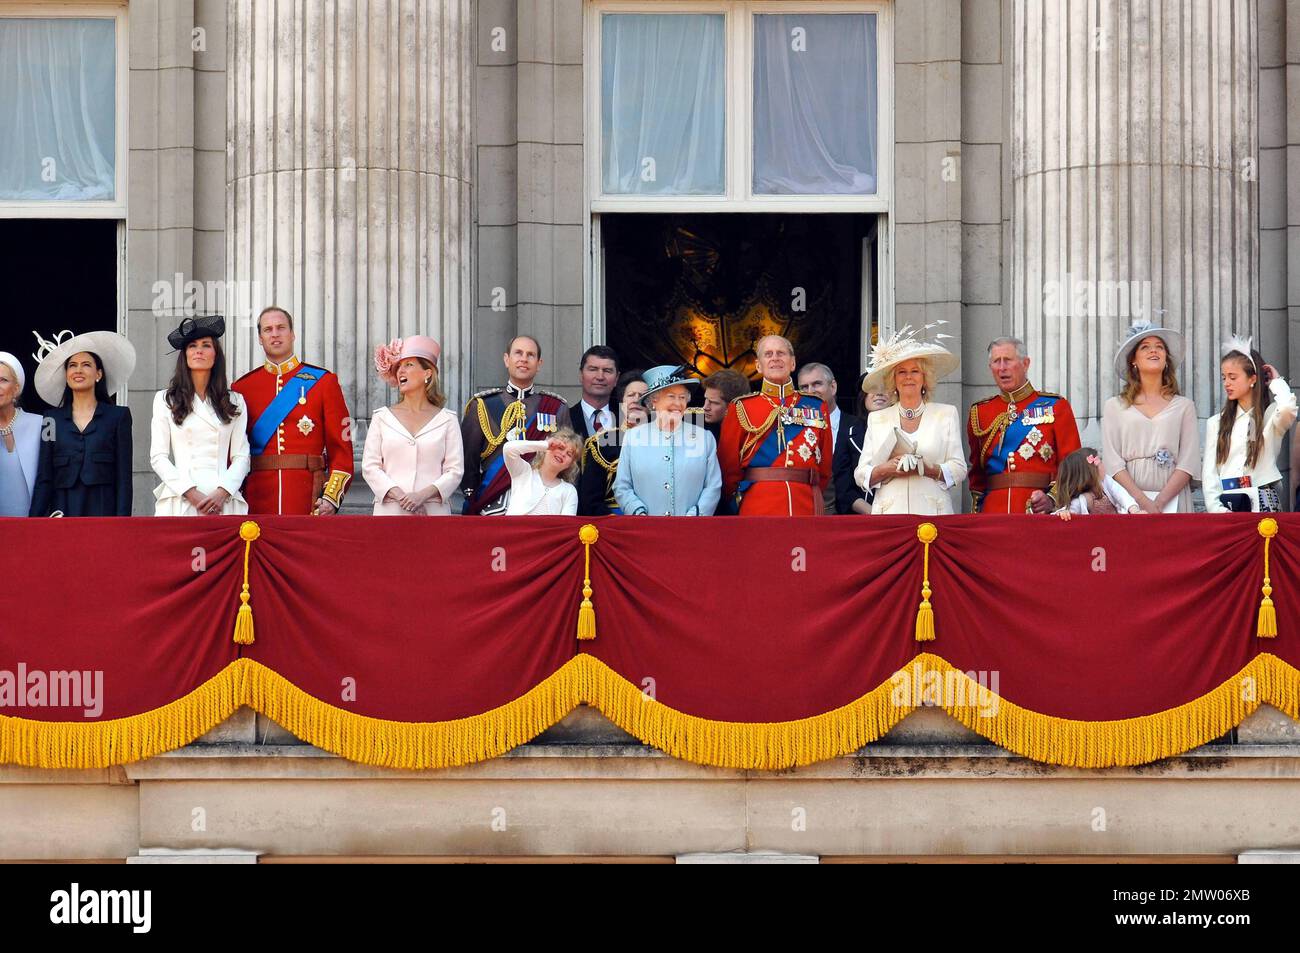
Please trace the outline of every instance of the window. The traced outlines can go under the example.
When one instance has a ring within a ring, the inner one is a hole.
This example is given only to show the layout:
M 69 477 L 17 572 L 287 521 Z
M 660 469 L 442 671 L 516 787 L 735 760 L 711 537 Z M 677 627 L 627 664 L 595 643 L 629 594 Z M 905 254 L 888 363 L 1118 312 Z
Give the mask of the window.
M 0 136 L 0 217 L 125 217 L 125 132 L 123 121 L 125 95 L 124 8 L 101 4 L 76 7 L 46 4 L 8 7 L 0 17 L 0 115 L 6 116 L 4 136 Z
M 881 143 L 891 143 L 890 108 L 889 5 L 869 0 L 823 0 L 819 3 L 758 0 L 596 0 L 589 6 L 588 87 L 592 94 L 588 115 L 588 187 L 592 211 L 786 211 L 888 212 L 890 156 L 881 154 Z

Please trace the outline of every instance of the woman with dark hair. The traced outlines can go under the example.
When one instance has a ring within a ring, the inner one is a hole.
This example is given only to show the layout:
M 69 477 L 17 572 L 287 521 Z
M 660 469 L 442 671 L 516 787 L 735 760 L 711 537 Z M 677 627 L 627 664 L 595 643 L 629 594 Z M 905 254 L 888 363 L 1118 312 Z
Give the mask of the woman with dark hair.
M 74 336 L 64 331 L 52 341 L 41 340 L 34 383 L 41 398 L 53 407 L 42 427 L 53 439 L 40 440 L 40 454 L 30 510 L 30 516 L 130 516 L 132 507 L 132 455 L 131 416 L 128 408 L 115 406 L 112 393 L 126 383 L 135 365 L 135 349 L 125 337 L 112 332 L 100 331 Z
M 236 515 L 249 512 L 240 490 L 250 466 L 245 404 L 241 395 L 229 389 L 224 356 L 220 341 L 226 327 L 222 316 L 186 318 L 167 338 L 177 355 L 176 370 L 168 387 L 155 395 L 152 418 L 150 463 L 162 482 L 154 491 L 157 516 Z
M 1226 344 L 1221 362 L 1221 377 L 1227 399 L 1221 415 L 1207 419 L 1202 479 L 1207 512 L 1281 512 L 1281 476 L 1276 463 L 1281 443 L 1297 416 L 1297 398 L 1285 380 L 1252 348 L 1250 339 L 1233 338 Z

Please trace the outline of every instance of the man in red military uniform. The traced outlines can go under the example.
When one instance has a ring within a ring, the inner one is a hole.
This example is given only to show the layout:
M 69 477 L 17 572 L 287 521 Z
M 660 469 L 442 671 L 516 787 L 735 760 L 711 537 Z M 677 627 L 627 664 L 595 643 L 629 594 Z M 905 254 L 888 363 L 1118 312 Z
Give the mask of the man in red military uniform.
M 328 515 L 338 512 L 354 469 L 350 416 L 337 378 L 332 372 L 300 362 L 294 355 L 293 318 L 283 309 L 272 305 L 258 316 L 259 341 L 267 357 L 263 366 L 236 380 L 231 387 L 245 397 L 252 467 L 243 490 L 251 514 Z
M 972 405 L 966 427 L 971 457 L 968 477 L 974 512 L 1010 514 L 1050 511 L 1054 506 L 1049 495 L 1053 487 L 1059 462 L 1081 446 L 1076 420 L 1069 403 L 1059 395 L 1037 391 L 1028 380 L 1029 359 L 1021 340 L 1001 337 L 989 346 L 989 367 L 1001 393 Z
M 831 483 L 833 457 L 829 410 L 819 397 L 798 391 L 794 384 L 795 356 L 791 343 L 783 337 L 769 334 L 756 344 L 757 366 L 763 377 L 759 392 L 737 397 L 728 406 L 719 437 L 718 451 L 723 480 L 723 501 L 732 501 L 740 515 L 821 515 L 824 488 Z

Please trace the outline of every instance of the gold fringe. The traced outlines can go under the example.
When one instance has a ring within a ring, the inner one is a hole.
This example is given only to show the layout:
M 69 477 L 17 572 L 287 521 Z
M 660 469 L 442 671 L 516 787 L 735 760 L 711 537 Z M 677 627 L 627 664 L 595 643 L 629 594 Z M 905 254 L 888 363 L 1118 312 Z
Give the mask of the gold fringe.
M 929 552 L 930 546 L 937 538 L 937 529 L 933 523 L 926 522 L 918 525 L 917 536 L 923 545 L 923 575 L 922 600 L 918 609 L 915 628 L 915 641 L 922 642 L 935 640 L 935 626 L 933 609 L 930 600 L 932 593 L 928 572 Z
M 249 582 L 249 561 L 252 542 L 260 537 L 260 527 L 255 521 L 245 521 L 240 525 L 239 535 L 245 542 L 245 549 L 243 565 L 243 583 L 240 598 L 241 605 L 238 611 L 233 634 L 234 643 L 251 646 L 255 640 L 254 625 L 250 601 Z
M 243 662 L 239 659 L 183 697 L 151 711 L 111 720 L 79 722 L 49 722 L 0 715 L 0 763 L 55 769 L 91 769 L 131 763 L 183 747 L 231 716 L 245 702 L 247 691 Z
M 599 539 L 599 532 L 593 524 L 584 524 L 580 529 L 579 538 L 585 549 L 585 561 L 584 580 L 582 592 L 583 599 L 580 605 L 576 636 L 578 640 L 594 640 L 596 636 L 596 624 L 594 608 L 591 598 L 593 592 L 590 576 L 591 547 Z
M 582 703 L 593 705 L 622 730 L 675 757 L 703 765 L 740 769 L 779 770 L 846 755 L 881 737 L 935 690 L 937 705 L 973 731 L 1017 754 L 1044 763 L 1084 768 L 1143 764 L 1182 753 L 1220 737 L 1266 702 L 1300 721 L 1300 671 L 1272 654 L 1262 652 L 1231 679 L 1199 698 L 1173 709 L 1128 719 L 1094 722 L 1064 719 L 1028 711 L 990 693 L 939 656 L 924 652 L 888 681 L 841 708 L 800 720 L 762 723 L 716 721 L 683 713 L 657 702 L 595 657 L 580 654 L 520 697 L 487 712 L 442 722 L 402 722 L 362 716 L 315 699 L 279 674 L 251 659 L 238 659 L 189 694 L 153 711 L 103 722 L 47 722 L 0 716 L 0 762 L 47 768 L 100 768 L 141 760 L 186 745 L 247 704 L 305 741 L 360 764 L 425 771 L 492 759 L 535 737 Z
M 1273 517 L 1262 518 L 1257 527 L 1259 533 L 1264 539 L 1264 578 L 1262 588 L 1263 596 L 1258 614 L 1257 629 L 1257 638 L 1272 638 L 1278 635 L 1275 605 L 1271 597 L 1273 591 L 1269 571 L 1269 549 L 1271 540 L 1278 532 L 1278 523 Z

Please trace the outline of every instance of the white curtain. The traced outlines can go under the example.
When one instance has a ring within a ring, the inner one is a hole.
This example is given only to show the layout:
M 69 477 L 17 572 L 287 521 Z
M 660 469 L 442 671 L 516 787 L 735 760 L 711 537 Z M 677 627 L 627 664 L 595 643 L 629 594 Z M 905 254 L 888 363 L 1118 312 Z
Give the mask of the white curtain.
M 648 14 L 605 14 L 602 18 L 602 165 L 603 191 L 608 194 L 722 194 L 725 190 L 724 163 L 725 133 L 725 17 L 720 15 Z
M 877 93 L 876 16 L 869 14 L 767 14 L 755 16 L 754 105 L 754 159 L 753 192 L 759 194 L 873 194 L 877 191 L 876 136 Z
M 115 195 L 115 21 L 111 19 L 38 18 L 0 18 L 0 200 L 50 200 L 73 201 L 112 200 Z

